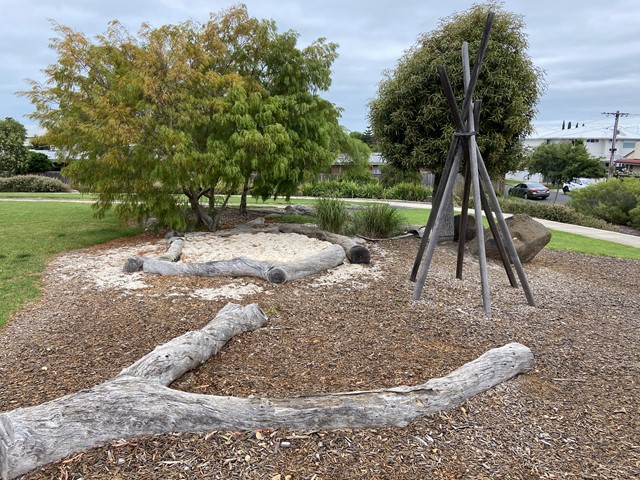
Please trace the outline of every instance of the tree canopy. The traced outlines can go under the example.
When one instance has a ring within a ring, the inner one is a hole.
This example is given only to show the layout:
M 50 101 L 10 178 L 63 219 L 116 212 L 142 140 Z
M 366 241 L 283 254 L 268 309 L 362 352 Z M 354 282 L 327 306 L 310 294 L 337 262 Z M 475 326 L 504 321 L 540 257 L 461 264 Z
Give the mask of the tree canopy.
M 307 176 L 329 167 L 336 156 L 337 137 L 346 135 L 338 123 L 339 109 L 319 95 L 331 85 L 331 65 L 337 57 L 337 45 L 320 38 L 304 48 L 297 48 L 298 34 L 292 30 L 279 34 L 274 21 L 253 19 L 242 4 L 212 15 L 206 23 L 187 22 L 155 28 L 144 24 L 136 37 L 114 20 L 105 33 L 91 40 L 67 27 L 56 25 L 52 47 L 58 54 L 58 62 L 46 68 L 46 83 L 32 82 L 28 95 L 37 108 L 32 116 L 47 130 L 46 141 L 60 148 L 60 158 L 70 165 L 65 171 L 81 187 L 98 193 L 98 213 L 114 206 L 122 218 L 154 216 L 164 225 L 181 229 L 186 227 L 185 196 L 197 222 L 213 229 L 230 193 L 241 191 L 246 196 L 252 181 L 259 195 L 288 195 Z
M 22 173 L 27 168 L 29 161 L 28 149 L 24 146 L 26 138 L 26 130 L 24 126 L 13 118 L 7 117 L 3 120 L 0 120 L 0 171 L 6 171 L 12 174 Z
M 536 105 L 543 88 L 542 71 L 533 65 L 527 53 L 528 45 L 522 16 L 503 11 L 497 1 L 475 5 L 465 12 L 455 14 L 442 20 L 438 28 L 421 36 L 415 45 L 401 57 L 394 72 L 389 72 L 379 85 L 377 97 L 370 102 L 370 119 L 376 141 L 387 161 L 402 169 L 414 171 L 424 167 L 437 174 L 441 172 L 449 149 L 454 128 L 449 108 L 437 72 L 437 65 L 446 66 L 459 107 L 464 96 L 461 51 L 463 42 L 468 42 L 471 55 L 477 52 L 489 11 L 496 12 L 486 54 L 474 95 L 474 100 L 481 100 L 480 131 L 477 140 L 489 172 L 494 176 L 515 170 L 523 160 L 521 141 L 531 131 Z
M 583 177 L 588 178 L 600 178 L 606 176 L 606 169 L 601 159 L 590 155 L 582 139 L 573 141 L 550 144 L 543 144 L 533 149 L 529 155 L 528 167 L 529 173 L 541 173 L 545 179 L 559 186 L 573 178 Z

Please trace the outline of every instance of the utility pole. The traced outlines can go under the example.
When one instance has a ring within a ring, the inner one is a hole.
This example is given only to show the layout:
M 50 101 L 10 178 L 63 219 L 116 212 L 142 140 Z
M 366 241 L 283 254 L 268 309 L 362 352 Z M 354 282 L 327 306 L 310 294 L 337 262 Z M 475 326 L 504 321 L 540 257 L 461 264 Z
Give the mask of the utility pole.
M 617 110 L 615 113 L 603 112 L 603 115 L 611 116 L 613 115 L 615 116 L 613 132 L 611 149 L 610 150 L 609 173 L 609 177 L 612 177 L 615 171 L 614 155 L 616 150 L 616 143 L 618 131 L 618 125 L 620 116 L 628 116 L 630 113 L 621 113 Z

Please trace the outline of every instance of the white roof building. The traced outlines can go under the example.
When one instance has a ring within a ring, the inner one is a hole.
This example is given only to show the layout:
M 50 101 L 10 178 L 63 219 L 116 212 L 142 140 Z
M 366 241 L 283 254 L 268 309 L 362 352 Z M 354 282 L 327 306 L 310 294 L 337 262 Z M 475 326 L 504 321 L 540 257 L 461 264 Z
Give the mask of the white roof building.
M 588 152 L 595 157 L 600 157 L 604 163 L 608 166 L 611 156 L 611 148 L 613 137 L 613 126 L 591 125 L 580 124 L 577 128 L 568 128 L 538 127 L 534 133 L 524 140 L 524 145 L 533 148 L 545 143 L 560 143 L 579 139 L 583 139 Z M 622 159 L 636 148 L 636 143 L 640 143 L 640 128 L 636 127 L 629 127 L 619 126 L 615 144 L 614 160 Z

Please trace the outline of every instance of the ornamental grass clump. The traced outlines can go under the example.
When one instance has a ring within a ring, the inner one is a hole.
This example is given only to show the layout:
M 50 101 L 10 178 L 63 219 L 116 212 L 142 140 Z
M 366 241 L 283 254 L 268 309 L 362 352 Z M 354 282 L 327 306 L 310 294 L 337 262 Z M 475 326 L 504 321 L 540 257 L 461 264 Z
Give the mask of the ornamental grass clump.
M 346 207 L 346 203 L 341 199 L 330 197 L 318 199 L 315 204 L 316 214 L 316 220 L 319 227 L 323 230 L 335 233 L 339 233 L 341 232 L 349 217 Z
M 389 238 L 402 232 L 406 224 L 406 220 L 399 210 L 386 204 L 373 204 L 365 207 L 353 213 L 347 229 L 347 233 L 353 235 L 359 235 L 369 238 Z

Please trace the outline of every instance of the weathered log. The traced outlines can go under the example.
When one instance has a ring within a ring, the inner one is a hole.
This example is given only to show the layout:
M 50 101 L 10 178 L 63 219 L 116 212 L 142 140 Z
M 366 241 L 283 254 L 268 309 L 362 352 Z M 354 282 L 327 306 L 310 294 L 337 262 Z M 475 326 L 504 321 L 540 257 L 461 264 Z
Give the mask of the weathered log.
M 331 245 L 317 253 L 295 263 L 279 262 L 269 262 L 253 260 L 245 257 L 239 257 L 228 260 L 215 261 L 199 263 L 173 263 L 157 260 L 152 258 L 144 259 L 143 272 L 165 275 L 188 275 L 213 277 L 218 276 L 251 276 L 265 279 L 271 283 L 280 284 L 326 270 L 338 266 L 344 262 L 345 254 L 341 246 L 337 245 Z
M 173 235 L 167 238 L 169 245 L 165 253 L 157 257 L 155 260 L 171 262 L 176 262 L 180 259 L 181 253 L 185 243 L 185 241 L 183 237 L 175 235 L 173 231 Z M 127 259 L 123 268 L 124 273 L 132 273 L 140 271 L 143 267 L 146 257 L 136 256 Z
M 339 245 L 344 249 L 346 256 L 350 263 L 357 264 L 369 264 L 371 258 L 369 250 L 363 245 L 355 241 L 353 238 L 325 231 L 315 227 L 292 224 L 283 224 L 279 226 L 280 233 L 294 233 Z
M 318 395 L 279 399 L 220 397 L 173 390 L 161 384 L 168 381 L 160 367 L 156 369 L 151 358 L 150 369 L 132 366 L 114 379 L 90 389 L 36 406 L 14 410 L 0 415 L 0 472 L 4 480 L 14 478 L 37 467 L 60 459 L 70 454 L 117 439 L 172 432 L 206 432 L 216 430 L 240 430 L 282 428 L 306 430 L 403 426 L 424 415 L 455 408 L 471 397 L 532 368 L 534 361 L 531 351 L 521 344 L 513 343 L 489 351 L 444 377 L 432 379 L 419 386 Z M 156 350 L 156 358 L 168 353 Z M 184 342 L 177 342 L 179 348 Z
M 159 261 L 160 260 L 172 262 L 176 262 L 180 259 L 181 253 L 185 243 L 185 239 L 182 237 L 172 237 L 168 240 L 169 246 L 165 253 L 157 257 Z
M 196 367 L 218 352 L 227 341 L 236 335 L 259 328 L 266 323 L 267 317 L 255 303 L 246 307 L 230 303 L 219 311 L 215 318 L 200 330 L 188 332 L 157 348 L 123 371 L 114 379 L 88 390 L 84 390 L 35 407 L 22 408 L 0 414 L 0 479 L 14 478 L 42 465 L 61 459 L 71 453 L 97 445 L 119 437 L 116 432 L 121 425 L 123 432 L 139 431 L 143 417 L 148 416 L 151 423 L 162 419 L 150 420 L 155 415 L 164 415 L 158 410 L 149 412 L 141 417 L 137 417 L 144 408 L 140 409 L 134 403 L 146 397 L 145 385 L 164 388 L 187 371 Z M 172 409 L 170 402 L 161 408 Z M 129 409 L 138 411 L 131 415 Z

